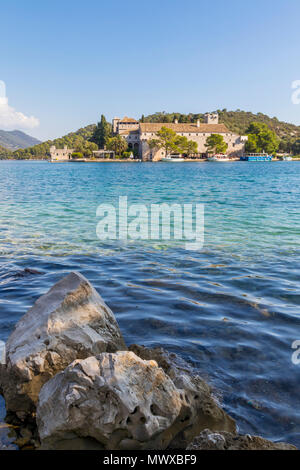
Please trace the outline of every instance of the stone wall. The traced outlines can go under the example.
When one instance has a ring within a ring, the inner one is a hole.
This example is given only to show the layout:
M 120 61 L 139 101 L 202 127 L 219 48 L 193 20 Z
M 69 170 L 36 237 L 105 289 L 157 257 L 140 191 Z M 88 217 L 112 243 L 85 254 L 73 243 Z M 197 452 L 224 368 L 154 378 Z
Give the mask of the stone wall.
M 64 149 L 58 149 L 54 146 L 53 145 L 50 149 L 50 156 L 52 161 L 66 161 L 71 159 L 74 151 L 74 149 L 68 149 L 65 145 Z

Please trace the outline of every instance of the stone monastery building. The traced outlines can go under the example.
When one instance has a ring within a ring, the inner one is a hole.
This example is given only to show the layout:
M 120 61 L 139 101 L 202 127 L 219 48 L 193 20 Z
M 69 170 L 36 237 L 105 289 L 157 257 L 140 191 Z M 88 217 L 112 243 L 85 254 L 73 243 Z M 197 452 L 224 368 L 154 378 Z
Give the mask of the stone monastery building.
M 123 136 L 128 142 L 129 150 L 135 151 L 139 158 L 145 161 L 157 161 L 164 157 L 165 153 L 163 149 L 151 149 L 147 142 L 152 139 L 156 139 L 156 133 L 164 126 L 173 130 L 179 135 L 187 137 L 190 140 L 197 142 L 198 146 L 198 154 L 206 154 L 207 152 L 205 145 L 207 138 L 212 134 L 221 134 L 228 145 L 227 154 L 233 156 L 239 156 L 244 153 L 247 136 L 240 136 L 232 132 L 223 124 L 219 124 L 219 117 L 217 113 L 205 114 L 205 123 L 200 123 L 199 119 L 196 123 L 179 123 L 176 119 L 174 123 L 141 123 L 132 118 L 126 117 L 122 119 L 118 118 L 114 118 L 112 122 L 113 129 L 113 133 Z

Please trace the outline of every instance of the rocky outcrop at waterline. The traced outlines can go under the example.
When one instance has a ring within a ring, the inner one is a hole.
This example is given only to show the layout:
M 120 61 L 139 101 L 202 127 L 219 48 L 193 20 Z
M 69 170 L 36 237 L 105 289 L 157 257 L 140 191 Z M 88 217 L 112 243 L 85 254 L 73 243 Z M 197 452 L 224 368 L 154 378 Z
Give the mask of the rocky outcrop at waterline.
M 112 352 L 126 349 L 119 327 L 112 312 L 86 278 L 80 274 L 73 272 L 65 277 L 53 286 L 46 294 L 39 298 L 17 324 L 6 344 L 6 364 L 1 366 L 0 373 L 0 382 L 8 413 L 15 413 L 21 420 L 25 420 L 27 416 L 35 412 L 36 405 L 41 387 L 56 374 L 67 367 L 74 359 L 83 359 L 107 351 Z
M 257 436 L 246 435 L 242 435 L 234 433 L 224 432 L 214 432 L 208 429 L 204 429 L 191 443 L 187 448 L 187 450 L 195 451 L 196 450 L 247 450 L 298 450 L 295 446 L 281 442 L 275 443 Z
M 235 422 L 221 407 L 213 397 L 210 387 L 181 358 L 160 348 L 152 349 L 137 345 L 126 347 L 114 315 L 88 281 L 79 273 L 71 273 L 53 286 L 48 293 L 41 297 L 17 324 L 6 345 L 5 364 L 0 365 L 0 387 L 6 402 L 8 420 L 13 421 L 16 416 L 23 424 L 16 442 L 21 448 L 32 445 L 44 449 L 134 449 L 185 449 L 197 435 L 201 439 L 191 444 L 200 447 L 204 445 L 204 433 L 209 442 L 214 441 L 206 434 L 218 435 L 216 442 L 228 442 L 223 448 L 232 446 L 229 436 L 237 436 Z
M 211 396 L 209 387 L 199 378 L 189 376 L 187 372 L 182 372 L 174 381 L 154 359 L 144 360 L 130 350 L 116 353 L 106 353 L 83 360 L 76 360 L 62 372 L 58 374 L 44 385 L 40 393 L 37 409 L 37 423 L 43 448 L 47 449 L 68 448 L 73 438 L 77 440 L 82 436 L 94 439 L 106 449 L 164 449 L 168 447 L 185 448 L 190 441 L 203 427 L 203 423 L 209 423 L 215 429 L 235 430 L 235 421 L 219 408 Z
M 128 348 L 141 358 L 145 360 L 155 360 L 158 365 L 172 381 L 182 397 L 184 405 L 184 412 L 181 418 L 185 424 L 176 435 L 170 443 L 169 447 L 174 448 L 185 448 L 200 431 L 209 426 L 213 430 L 235 431 L 236 427 L 235 421 L 217 404 L 216 400 L 213 396 L 210 386 L 196 374 L 186 362 L 175 354 L 169 353 L 161 348 L 156 348 L 152 349 L 137 345 L 133 345 Z

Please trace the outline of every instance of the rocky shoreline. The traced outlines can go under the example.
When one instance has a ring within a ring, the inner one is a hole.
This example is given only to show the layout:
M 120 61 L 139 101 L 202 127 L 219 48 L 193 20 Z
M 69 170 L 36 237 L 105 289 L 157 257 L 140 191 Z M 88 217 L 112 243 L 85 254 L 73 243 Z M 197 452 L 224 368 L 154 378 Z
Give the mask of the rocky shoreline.
M 274 443 L 258 437 L 238 435 L 235 420 L 224 411 L 215 398 L 208 384 L 197 375 L 187 363 L 177 356 L 160 348 L 152 349 L 137 345 L 127 347 L 113 313 L 87 279 L 79 273 L 72 272 L 57 283 L 30 308 L 17 324 L 6 344 L 6 351 L 0 367 L 0 391 L 5 400 L 7 413 L 6 422 L 15 427 L 18 447 L 22 449 L 98 449 L 102 450 L 177 449 L 213 449 L 220 450 L 243 449 L 251 450 L 264 449 L 297 450 L 294 446 L 283 443 Z

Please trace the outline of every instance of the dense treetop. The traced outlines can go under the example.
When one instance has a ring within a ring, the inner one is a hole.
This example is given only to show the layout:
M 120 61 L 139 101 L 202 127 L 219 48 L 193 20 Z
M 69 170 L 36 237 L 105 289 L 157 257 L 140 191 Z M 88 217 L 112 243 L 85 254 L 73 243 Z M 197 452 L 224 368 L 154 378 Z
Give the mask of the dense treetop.
M 1 146 L 0 147 L 0 159 L 4 159 L 9 157 L 9 156 L 13 154 L 7 149 Z

